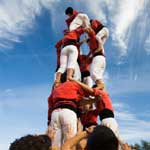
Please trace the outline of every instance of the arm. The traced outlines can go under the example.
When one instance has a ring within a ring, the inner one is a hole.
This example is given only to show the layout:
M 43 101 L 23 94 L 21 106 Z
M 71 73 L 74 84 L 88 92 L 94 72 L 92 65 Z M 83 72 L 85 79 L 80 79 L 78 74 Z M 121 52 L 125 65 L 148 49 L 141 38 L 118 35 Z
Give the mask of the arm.
M 90 94 L 93 94 L 94 92 L 93 88 L 92 88 L 85 84 L 79 81 L 72 79 L 74 78 L 69 78 L 69 80 L 75 82 L 81 86 L 84 90 Z
M 80 104 L 81 105 L 92 104 L 98 101 L 96 100 L 98 99 L 92 98 L 85 98 L 87 99 L 83 98 L 84 99 L 79 102 Z
M 66 141 L 62 146 L 62 150 L 72 150 L 72 147 L 76 146 L 82 139 L 87 138 L 90 133 L 92 132 L 95 127 L 96 126 L 92 126 L 88 128 L 87 127 L 86 131 L 84 131 L 78 134 L 72 138 Z

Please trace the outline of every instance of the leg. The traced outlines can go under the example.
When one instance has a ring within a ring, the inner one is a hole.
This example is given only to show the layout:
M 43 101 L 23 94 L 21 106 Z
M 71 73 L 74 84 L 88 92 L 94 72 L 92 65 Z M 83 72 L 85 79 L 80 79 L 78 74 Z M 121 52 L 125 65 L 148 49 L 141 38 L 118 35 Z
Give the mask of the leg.
M 106 40 L 109 36 L 109 30 L 105 27 L 103 28 L 96 34 L 96 38 L 98 41 L 104 45 L 104 44 Z
M 116 137 L 120 137 L 119 136 L 118 124 L 117 121 L 114 119 L 116 118 L 106 118 L 101 121 L 101 125 L 103 125 L 109 128 L 113 131 L 116 136 Z
M 100 55 L 94 57 L 92 62 L 91 67 L 90 74 L 91 72 L 91 77 L 96 83 L 99 88 L 103 89 L 104 88 L 103 79 L 102 81 L 103 77 L 103 74 L 105 70 L 106 65 L 105 58 L 104 56 Z
M 69 45 L 68 48 L 68 56 L 67 71 L 67 81 L 68 79 L 68 78 L 72 77 L 74 73 L 76 66 L 77 63 L 78 53 L 77 47 L 73 45 Z
M 67 46 L 65 47 L 61 50 L 60 62 L 60 66 L 56 74 L 56 80 L 54 81 L 60 82 L 61 77 L 61 73 L 62 75 L 65 71 L 67 67 L 67 53 L 68 49 Z
M 77 116 L 75 112 L 69 109 L 63 109 L 62 113 L 61 114 L 61 120 L 62 130 L 64 138 L 64 142 L 65 141 L 70 138 L 76 135 L 77 131 Z
M 61 110 L 57 109 L 52 112 L 52 116 L 50 126 L 54 131 L 54 137 L 52 141 L 52 147 L 57 147 L 58 149 L 59 150 L 60 150 L 61 145 L 62 143 L 61 144 L 62 133 L 60 121 L 59 117 L 60 113 L 60 111 Z

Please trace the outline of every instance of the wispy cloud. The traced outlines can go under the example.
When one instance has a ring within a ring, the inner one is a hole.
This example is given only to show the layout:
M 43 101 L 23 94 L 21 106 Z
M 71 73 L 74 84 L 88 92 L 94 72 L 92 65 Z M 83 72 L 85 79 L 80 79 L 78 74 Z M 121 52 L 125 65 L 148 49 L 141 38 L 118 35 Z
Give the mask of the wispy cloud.
M 131 111 L 132 110 L 128 104 L 121 103 L 116 102 L 118 103 L 114 103 L 116 117 L 119 123 L 120 132 L 122 139 L 130 143 L 140 142 L 138 141 L 143 140 L 148 140 L 150 137 L 150 133 L 148 132 L 150 128 L 150 121 L 146 121 L 141 119 L 139 119 L 139 116 Z
M 138 17 L 143 18 L 145 18 L 148 14 L 148 9 L 149 1 L 147 0 L 130 0 L 132 1 L 125 0 L 119 1 L 121 0 L 113 0 L 115 1 L 107 0 L 96 0 L 93 4 L 93 2 L 89 0 L 87 1 L 86 1 L 85 5 L 92 15 L 96 17 L 94 18 L 100 19 L 100 20 L 108 25 L 110 30 L 113 43 L 119 50 L 119 54 L 120 56 L 124 56 L 127 55 L 129 48 L 129 44 L 132 45 L 132 44 L 128 42 L 132 42 L 133 39 L 130 37 L 133 37 L 135 32 L 134 25 L 142 25 L 141 32 L 142 30 L 141 34 L 145 34 L 145 28 L 148 27 L 148 24 L 144 24 L 144 20 L 143 22 L 142 20 L 143 24 L 138 20 L 137 21 Z M 142 39 L 143 38 L 142 36 L 138 37 L 138 38 Z M 134 39 L 136 38 L 135 36 Z
M 150 52 L 150 34 L 149 34 L 146 39 L 144 45 L 145 50 L 149 56 Z
M 0 3 L 0 51 L 3 51 L 4 48 L 11 48 L 11 44 L 15 42 L 21 42 L 20 40 L 20 36 L 24 35 L 29 32 L 32 28 L 35 22 L 35 17 L 41 14 L 42 10 L 43 6 L 44 7 L 50 10 L 53 8 L 53 4 L 57 2 L 59 2 L 59 0 L 53 1 L 55 0 L 21 0 L 23 1 L 18 0 L 6 1 L 2 0 Z

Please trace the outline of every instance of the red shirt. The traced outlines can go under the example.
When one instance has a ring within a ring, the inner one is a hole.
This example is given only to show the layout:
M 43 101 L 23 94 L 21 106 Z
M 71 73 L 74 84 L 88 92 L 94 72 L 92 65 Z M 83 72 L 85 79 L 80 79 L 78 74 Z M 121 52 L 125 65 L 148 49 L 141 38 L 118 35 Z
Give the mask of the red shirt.
M 114 111 L 113 108 L 111 100 L 108 94 L 108 93 L 105 92 L 105 91 L 94 89 L 94 94 L 92 95 L 96 96 L 100 96 L 101 98 L 101 99 L 98 103 L 97 101 L 96 108 L 99 112 L 100 112 L 104 110 L 104 109 L 108 109 L 112 111 Z
M 97 124 L 97 120 L 99 112 L 95 109 L 96 110 L 91 110 L 82 114 L 80 120 L 81 118 L 81 122 L 83 126 L 85 126 L 89 124 Z
M 80 85 L 74 82 L 68 81 L 66 82 L 65 82 L 60 85 L 53 90 L 51 94 L 48 98 L 48 119 L 50 122 L 51 118 L 51 114 L 54 108 L 60 104 L 58 103 L 62 104 L 66 104 L 74 106 L 75 103 L 71 100 L 73 100 L 77 102 L 86 94 L 84 90 L 82 89 Z M 63 98 L 63 102 L 62 100 Z
M 94 33 L 98 33 L 104 26 L 100 21 L 96 20 L 92 20 L 91 25 L 92 29 L 96 32 Z
M 64 34 L 63 42 L 65 42 L 69 40 L 73 40 L 77 41 L 79 39 L 81 35 L 82 34 L 86 31 L 85 30 L 84 28 L 77 28 L 77 29 L 72 31 L 66 32 L 65 36 Z
M 88 45 L 92 54 L 94 54 L 95 51 L 98 47 L 98 42 L 96 38 L 96 34 L 95 34 L 94 30 L 90 30 L 89 34 L 88 32 L 89 38 L 89 40 Z
M 66 19 L 66 23 L 68 27 L 68 29 L 70 25 L 74 18 L 78 15 L 78 11 L 74 10 L 73 13 L 73 15 Z
M 57 66 L 61 65 L 60 64 L 60 58 L 61 52 L 62 40 L 60 40 L 56 43 L 55 47 L 56 47 L 57 61 Z
M 93 60 L 88 57 L 86 56 L 88 55 L 81 55 L 79 56 L 79 60 L 80 68 L 81 72 L 88 71 L 90 70 L 90 65 L 92 61 Z
M 52 94 L 52 98 L 55 99 L 60 99 L 58 98 L 65 99 L 76 99 L 77 101 L 80 100 L 81 96 L 84 96 L 85 94 L 84 90 L 82 89 L 80 85 L 74 82 L 68 81 L 66 82 L 65 82 L 60 85 L 53 90 Z

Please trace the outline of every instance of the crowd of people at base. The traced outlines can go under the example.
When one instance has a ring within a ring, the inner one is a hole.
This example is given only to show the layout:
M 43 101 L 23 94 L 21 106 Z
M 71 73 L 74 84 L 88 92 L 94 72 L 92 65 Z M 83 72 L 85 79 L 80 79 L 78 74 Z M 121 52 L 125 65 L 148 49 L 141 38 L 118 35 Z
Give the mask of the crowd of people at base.
M 65 14 L 69 17 L 66 20 L 67 28 L 64 32 L 64 37 L 56 43 L 57 55 L 57 66 L 54 83 L 49 97 L 48 98 L 48 127 L 46 135 L 28 135 L 18 140 L 11 144 L 10 150 L 46 150 L 50 149 L 55 150 L 117 150 L 128 150 L 132 148 L 127 144 L 123 144 L 119 136 L 118 125 L 115 119 L 113 106 L 109 95 L 106 91 L 103 79 L 103 75 L 106 66 L 106 62 L 104 52 L 104 44 L 109 34 L 108 29 L 99 21 L 95 19 L 91 20 L 89 18 L 86 14 L 79 12 L 71 7 L 69 7 L 65 10 Z M 88 55 L 81 54 L 80 47 L 85 41 L 88 45 L 89 51 Z M 87 34 L 84 39 L 80 40 L 81 34 Z

